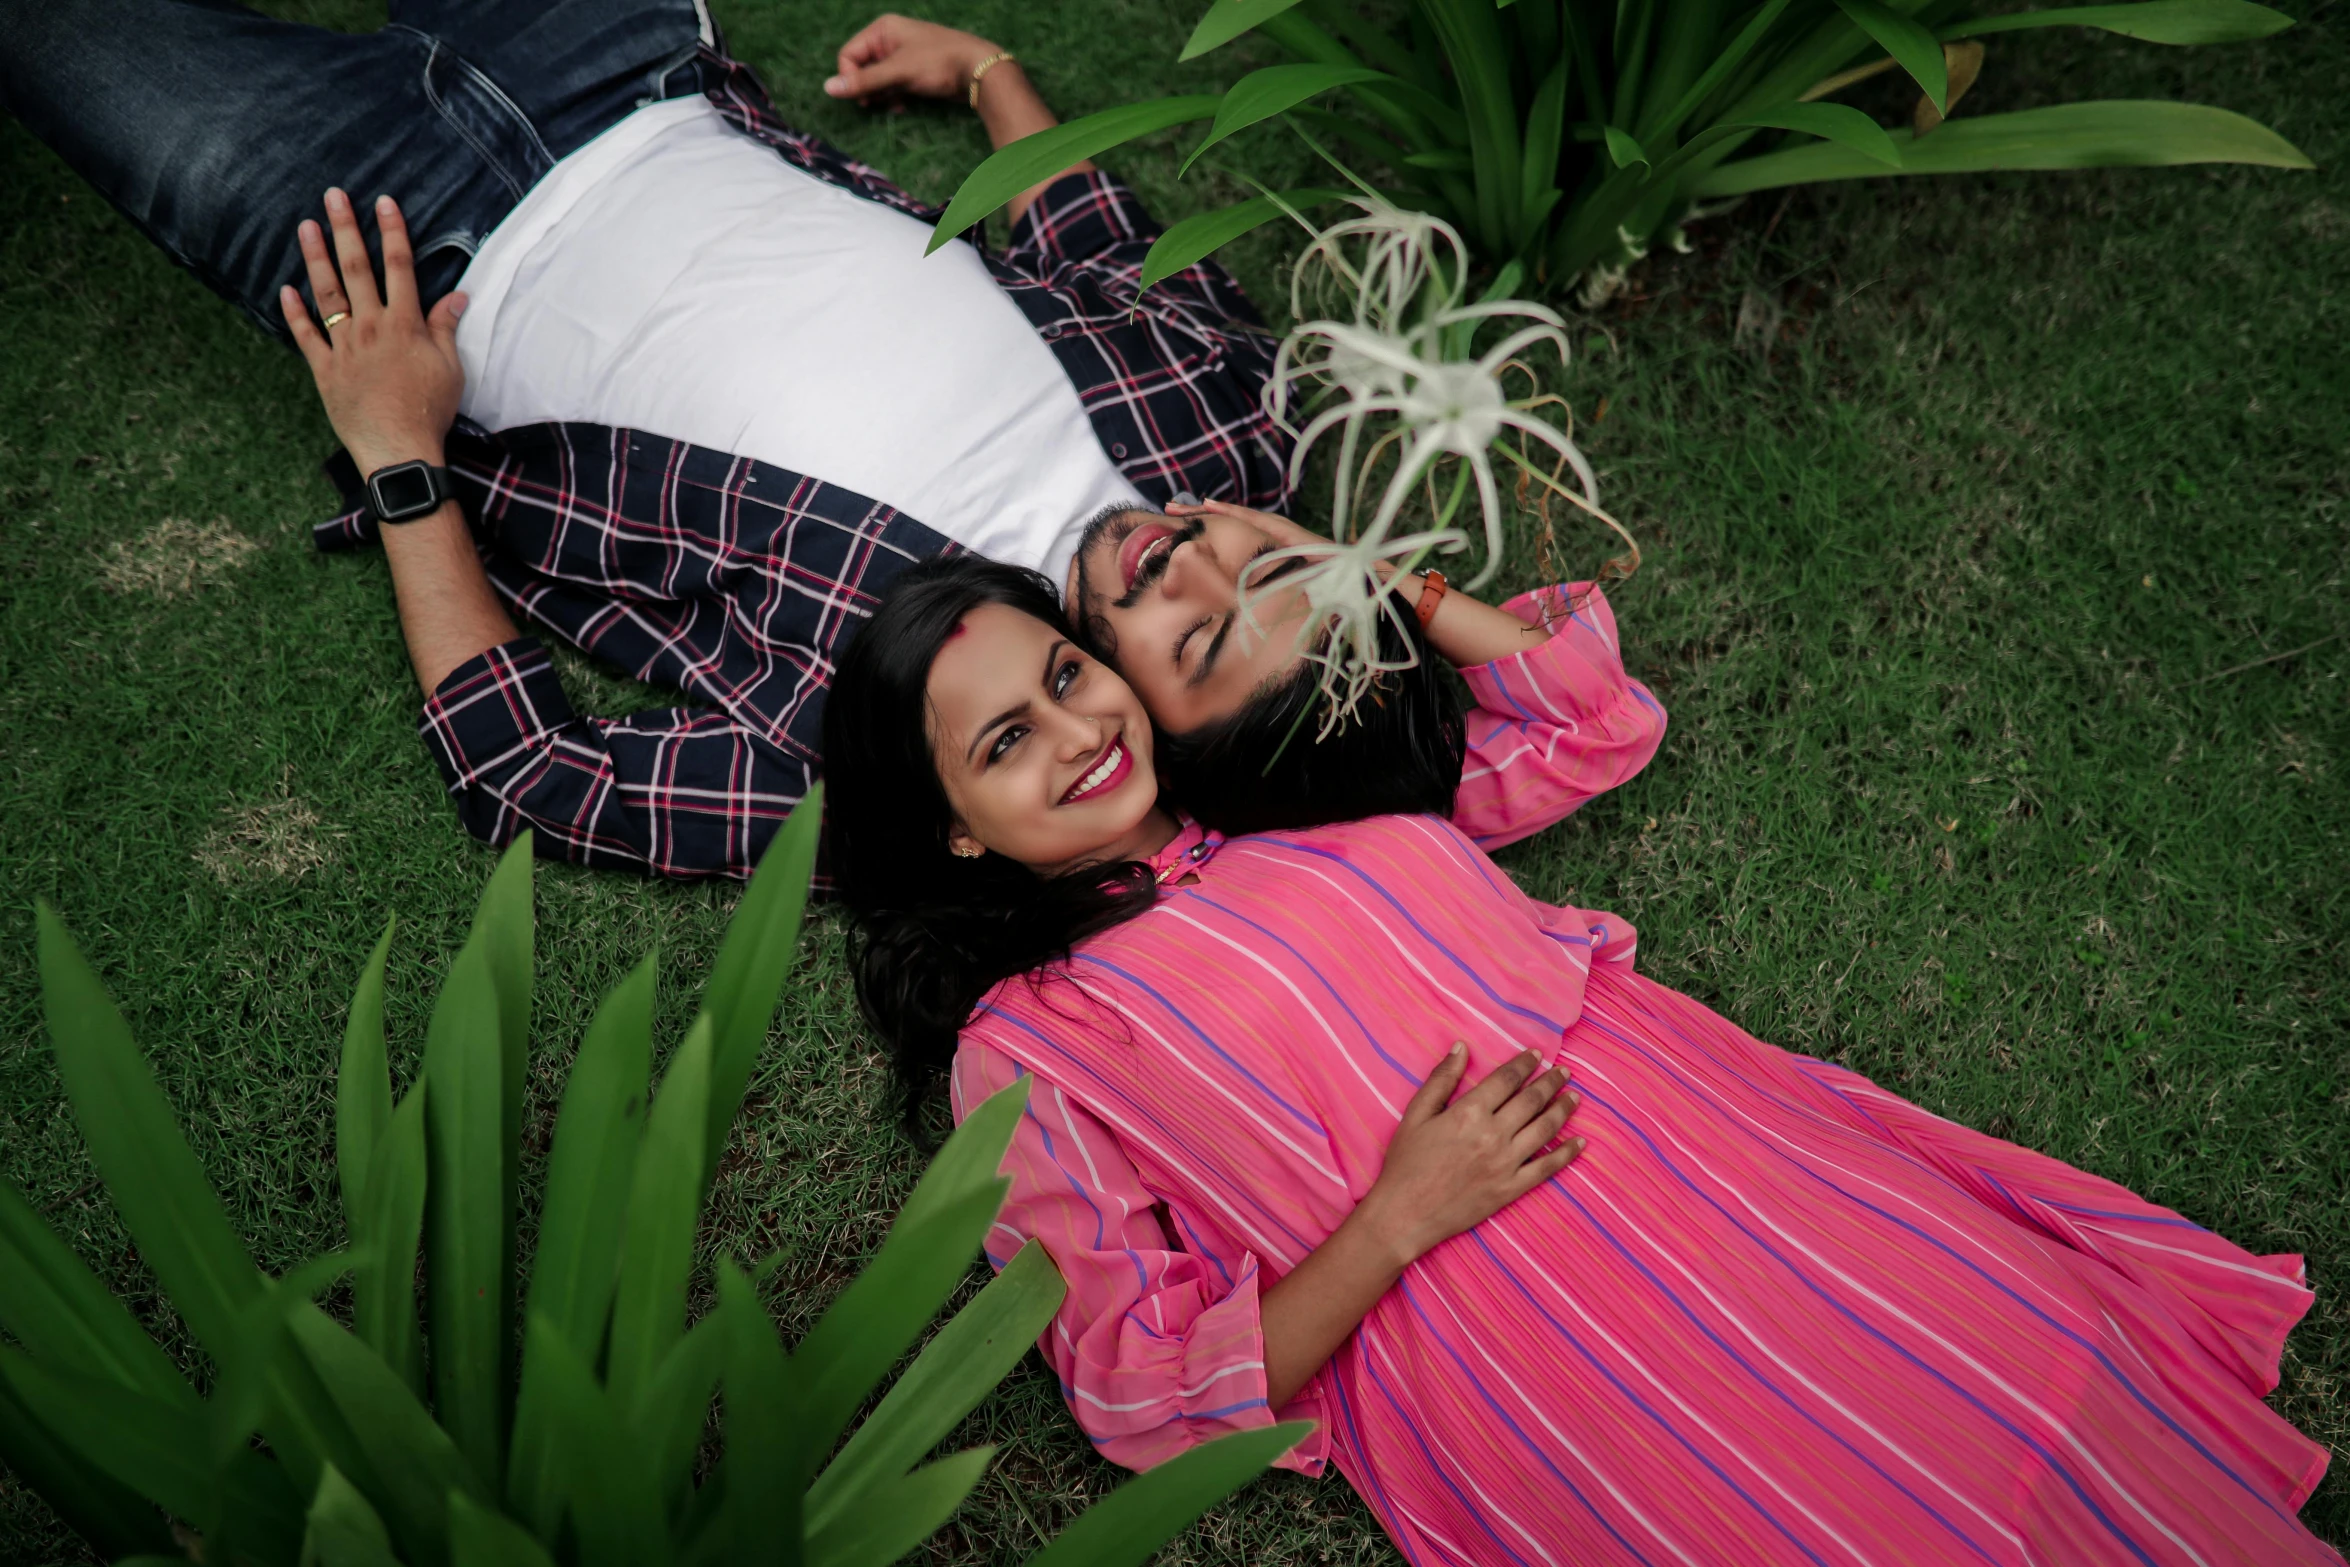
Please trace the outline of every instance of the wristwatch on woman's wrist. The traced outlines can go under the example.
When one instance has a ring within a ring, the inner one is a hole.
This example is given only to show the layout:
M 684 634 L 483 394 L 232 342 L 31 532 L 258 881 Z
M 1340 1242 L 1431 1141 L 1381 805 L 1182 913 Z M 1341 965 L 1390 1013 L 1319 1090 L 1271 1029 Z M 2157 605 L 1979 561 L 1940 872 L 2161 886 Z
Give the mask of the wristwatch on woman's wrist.
M 380 524 L 399 524 L 434 514 L 451 496 L 447 469 L 419 459 L 388 465 L 372 471 L 365 480 L 370 510 Z

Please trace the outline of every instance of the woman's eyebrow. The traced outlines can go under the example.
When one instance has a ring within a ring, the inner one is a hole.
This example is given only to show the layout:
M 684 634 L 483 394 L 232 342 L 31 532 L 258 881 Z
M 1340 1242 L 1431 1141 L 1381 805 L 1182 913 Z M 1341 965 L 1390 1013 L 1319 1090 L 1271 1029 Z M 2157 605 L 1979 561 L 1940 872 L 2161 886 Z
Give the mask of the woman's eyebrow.
M 978 729 L 966 753 L 966 762 L 973 760 L 982 742 L 998 728 L 1027 714 L 1032 708 L 1032 699 L 1023 699 L 1021 702 L 990 719 Z M 1043 685 L 1049 689 L 1053 668 L 1063 650 L 1071 645 L 1066 638 L 1058 638 L 1048 648 L 1043 671 Z
M 1004 725 L 1027 714 L 1033 704 L 1024 698 L 1020 703 L 995 716 L 979 727 L 966 753 L 966 763 L 972 761 L 981 745 L 988 736 Z

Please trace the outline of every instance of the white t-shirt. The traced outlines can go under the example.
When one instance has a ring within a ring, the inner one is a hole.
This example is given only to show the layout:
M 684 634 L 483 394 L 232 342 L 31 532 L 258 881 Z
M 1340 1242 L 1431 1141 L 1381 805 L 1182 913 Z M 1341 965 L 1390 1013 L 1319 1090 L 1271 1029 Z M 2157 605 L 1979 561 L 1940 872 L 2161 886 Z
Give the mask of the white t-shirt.
M 1040 569 L 1063 583 L 1082 523 L 1109 505 L 1143 503 L 1101 448 L 1074 388 L 1048 347 L 966 244 L 923 255 L 932 230 L 910 217 L 809 175 L 727 125 L 699 94 L 644 107 L 556 166 L 488 237 L 459 284 L 471 297 L 456 338 L 467 382 L 463 412 L 491 429 L 554 419 L 632 428 L 779 465 L 889 504 L 980 554 Z

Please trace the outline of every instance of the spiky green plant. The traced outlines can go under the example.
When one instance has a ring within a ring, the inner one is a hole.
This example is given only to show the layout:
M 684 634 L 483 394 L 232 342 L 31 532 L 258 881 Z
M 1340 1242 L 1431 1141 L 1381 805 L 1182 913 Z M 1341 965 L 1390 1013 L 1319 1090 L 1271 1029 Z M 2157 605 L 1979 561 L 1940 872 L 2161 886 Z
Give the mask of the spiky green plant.
M 1969 0 L 1414 0 L 1400 29 L 1380 28 L 1344 0 L 1213 0 L 1181 57 L 1189 60 L 1254 30 L 1298 59 L 1251 72 L 1222 94 L 1182 95 L 1117 107 L 1010 144 L 982 163 L 958 190 L 932 240 L 934 249 L 1052 172 L 1143 135 L 1188 123 L 1213 122 L 1184 167 L 1243 130 L 1283 118 L 1324 150 L 1342 142 L 1349 161 L 1371 160 L 1385 200 L 1448 221 L 1490 266 L 1517 263 L 1534 283 L 1602 291 L 1625 263 L 1676 232 L 1697 203 L 1780 186 L 1879 175 L 2231 162 L 2306 169 L 2307 157 L 2257 122 L 2215 107 L 2160 101 L 2093 101 L 1944 121 L 1981 66 L 1983 35 L 2052 26 L 2085 26 L 2171 46 L 2259 39 L 2292 25 L 2283 14 L 2245 0 L 2146 0 L 1990 15 Z M 1174 224 L 1146 258 L 1145 283 L 1167 276 L 1281 213 L 1347 197 L 1343 188 L 1313 187 L 1260 195 Z M 1867 77 L 1896 68 L 1910 75 L 1922 96 L 1911 126 L 1889 131 L 1856 108 L 1822 100 Z M 1344 92 L 1355 114 L 1313 106 L 1330 92 Z
M 996 1172 L 1025 1098 L 1012 1090 L 987 1101 L 943 1147 L 870 1264 L 788 1354 L 748 1275 L 718 1262 L 715 1307 L 688 1324 L 697 1231 L 708 1184 L 765 1037 L 797 944 L 821 805 L 812 794 L 781 832 L 737 909 L 691 1027 L 649 1097 L 655 971 L 649 957 L 605 998 L 580 1045 L 555 1123 L 535 1256 L 526 1277 L 516 1264 L 518 1165 L 532 978 L 532 876 L 527 838 L 501 859 L 430 1016 L 420 1081 L 394 1103 L 382 1019 L 389 929 L 363 971 L 347 1022 L 338 1084 L 337 1162 L 351 1247 L 269 1278 L 235 1232 L 114 1005 L 52 910 L 39 912 L 39 954 L 46 1019 L 74 1117 L 128 1231 L 213 1371 L 207 1398 L 12 1187 L 0 1182 L 0 1459 L 110 1558 L 289 1567 L 767 1562 L 845 1567 L 892 1562 L 944 1524 L 986 1469 L 988 1448 L 923 1460 L 1018 1361 L 1063 1298 L 1061 1277 L 1033 1242 L 941 1329 L 844 1444 L 851 1421 L 968 1271 L 1008 1185 Z M 1118 1489 L 1032 1560 L 1043 1567 L 1134 1563 L 1293 1444 L 1306 1428 L 1288 1424 L 1214 1441 Z M 697 1457 L 714 1399 L 723 1399 L 724 1455 L 697 1487 Z M 344 1272 L 353 1280 L 348 1327 L 312 1304 Z

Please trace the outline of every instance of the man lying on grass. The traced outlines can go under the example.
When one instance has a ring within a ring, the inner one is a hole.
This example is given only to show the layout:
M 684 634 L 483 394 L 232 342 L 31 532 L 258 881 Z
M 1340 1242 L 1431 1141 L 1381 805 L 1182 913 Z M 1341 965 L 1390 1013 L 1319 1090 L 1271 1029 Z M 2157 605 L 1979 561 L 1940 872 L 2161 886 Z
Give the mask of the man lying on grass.
M 495 843 L 533 826 L 543 854 L 678 877 L 746 873 L 813 775 L 834 651 L 903 566 L 957 547 L 1047 573 L 1165 730 L 1169 766 L 1202 818 L 1237 829 L 1447 807 L 1462 776 L 1459 726 L 1409 718 L 1452 702 L 1432 659 L 1410 678 L 1421 688 L 1322 744 L 1284 744 L 1316 690 L 1298 655 L 1299 596 L 1261 602 L 1265 636 L 1237 628 L 1237 581 L 1252 558 L 1307 535 L 1263 511 L 1288 499 L 1288 440 L 1261 405 L 1272 345 L 1230 276 L 1206 263 L 1138 292 L 1154 223 L 1120 182 L 1082 162 L 1014 201 L 1008 251 L 957 245 L 924 259 L 933 209 L 779 117 L 694 0 L 548 0 L 492 7 L 396 0 L 382 32 L 344 35 L 196 0 L 62 0 L 21 14 L 0 43 L 0 98 L 170 255 L 305 354 L 349 460 L 338 465 L 353 509 L 318 529 L 322 549 L 383 542 L 424 704 L 421 729 L 469 829 Z M 906 95 L 968 102 L 999 146 L 1057 123 L 1009 53 L 966 32 L 884 15 L 845 44 L 826 92 L 869 104 Z M 1432 646 L 1456 664 L 1480 665 L 1545 635 L 1430 579 L 1405 585 Z M 522 620 L 689 702 L 606 719 L 577 714 Z M 345 191 L 370 197 L 373 236 Z M 304 216 L 324 189 L 326 228 Z

